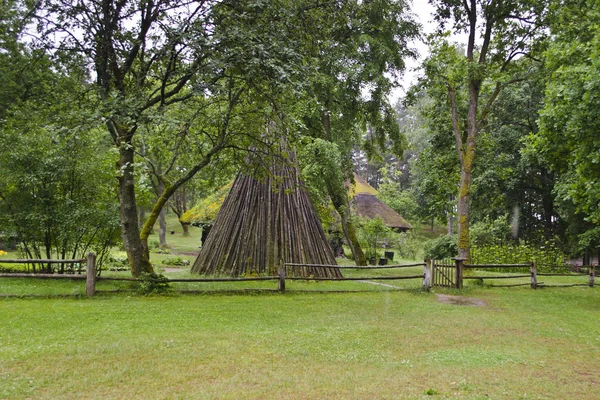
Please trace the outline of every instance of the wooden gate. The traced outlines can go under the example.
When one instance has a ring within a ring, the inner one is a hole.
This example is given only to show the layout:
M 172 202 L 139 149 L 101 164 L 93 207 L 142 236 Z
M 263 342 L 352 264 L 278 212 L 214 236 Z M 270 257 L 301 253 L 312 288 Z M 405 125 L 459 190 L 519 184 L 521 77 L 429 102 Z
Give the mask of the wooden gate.
M 450 260 L 432 260 L 432 286 L 435 287 L 456 288 L 456 265 L 454 261 Z

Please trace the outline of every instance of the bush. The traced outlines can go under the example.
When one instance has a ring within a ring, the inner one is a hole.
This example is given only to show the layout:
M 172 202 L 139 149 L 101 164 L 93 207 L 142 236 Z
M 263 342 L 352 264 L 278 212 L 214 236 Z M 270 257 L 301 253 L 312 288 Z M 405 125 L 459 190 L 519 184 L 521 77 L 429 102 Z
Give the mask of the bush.
M 126 271 L 130 270 L 130 268 L 127 256 L 122 254 L 112 255 L 107 259 L 105 270 L 112 271 Z
M 31 272 L 26 264 L 0 264 L 0 273 L 29 273 Z
M 442 259 L 454 257 L 458 256 L 458 239 L 457 235 L 445 235 L 427 242 L 424 249 L 425 253 L 425 257 L 429 257 L 433 259 Z
M 394 240 L 393 247 L 397 248 L 399 252 L 400 257 L 415 260 L 418 256 L 422 248 L 421 242 L 413 233 L 409 231 L 410 232 L 404 232 L 394 235 Z
M 168 280 L 165 276 L 153 273 L 149 274 L 144 272 L 140 277 L 140 284 L 138 289 L 138 293 L 147 295 L 150 294 L 157 294 L 168 293 L 171 289 Z
M 471 245 L 477 245 L 481 246 L 486 245 L 491 245 L 501 243 L 506 243 L 509 239 L 510 241 L 511 231 L 510 223 L 508 221 L 508 216 L 504 215 L 492 221 L 488 219 L 472 224 L 469 230 L 469 233 Z
M 564 266 L 565 254 L 552 242 L 547 242 L 542 246 L 534 246 L 523 241 L 522 243 L 510 245 L 497 245 L 475 246 L 471 246 L 471 259 L 473 264 L 517 264 L 535 261 L 538 272 L 551 272 L 562 269 Z M 529 270 L 524 267 L 523 271 Z
M 171 257 L 164 259 L 161 263 L 166 265 L 175 266 L 186 266 L 190 265 L 190 261 L 181 257 L 177 256 L 178 257 Z
M 392 231 L 383 221 L 381 217 L 378 216 L 373 219 L 367 218 L 363 219 L 358 225 L 358 235 L 361 246 L 365 251 L 365 255 L 368 260 L 374 258 L 378 258 L 377 250 L 382 246 L 380 245 L 389 243 L 390 239 L 393 235 Z

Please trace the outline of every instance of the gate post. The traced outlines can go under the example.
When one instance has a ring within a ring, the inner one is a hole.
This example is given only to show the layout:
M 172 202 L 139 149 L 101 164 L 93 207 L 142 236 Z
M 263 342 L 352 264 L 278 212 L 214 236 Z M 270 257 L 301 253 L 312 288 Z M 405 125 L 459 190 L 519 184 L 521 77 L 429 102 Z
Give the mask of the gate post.
M 425 264 L 424 268 L 423 289 L 424 290 L 429 292 L 432 284 L 431 280 L 432 276 L 432 271 L 431 260 L 429 257 L 424 260 Z
M 86 296 L 90 297 L 95 295 L 96 273 L 96 254 L 90 251 L 87 256 L 86 267 Z
M 464 263 L 465 259 L 460 258 L 456 258 L 454 259 L 455 263 L 455 288 L 460 289 L 463 287 L 463 273 Z

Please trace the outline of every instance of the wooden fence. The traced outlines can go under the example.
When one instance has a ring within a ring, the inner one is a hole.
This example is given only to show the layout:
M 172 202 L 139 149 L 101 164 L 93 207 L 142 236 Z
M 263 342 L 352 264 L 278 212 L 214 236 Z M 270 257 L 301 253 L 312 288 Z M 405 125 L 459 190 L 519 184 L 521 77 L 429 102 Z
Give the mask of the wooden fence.
M 595 265 L 581 267 L 588 269 L 587 273 L 538 273 L 535 262 L 520 264 L 469 264 L 460 259 L 453 259 L 453 262 L 427 259 L 424 263 L 403 264 L 379 266 L 347 266 L 285 263 L 280 269 L 278 276 L 244 277 L 232 278 L 228 277 L 200 278 L 169 278 L 164 282 L 207 282 L 278 281 L 277 289 L 281 292 L 286 292 L 286 281 L 365 281 L 422 279 L 422 288 L 428 291 L 433 287 L 462 288 L 464 280 L 488 280 L 530 278 L 530 283 L 516 283 L 501 285 L 491 285 L 497 287 L 520 286 L 529 286 L 533 289 L 545 287 L 590 286 L 595 287 Z M 0 273 L 0 278 L 24 278 L 86 280 L 86 296 L 95 296 L 97 281 L 142 281 L 138 278 L 116 277 L 98 277 L 96 272 L 96 255 L 90 252 L 85 259 L 63 260 L 41 259 L 1 260 L 2 263 L 41 264 L 86 264 L 86 275 L 66 274 Z M 322 277 L 301 277 L 294 273 L 295 268 L 316 267 L 361 270 L 398 269 L 424 266 L 423 274 L 409 275 L 376 276 L 332 278 Z M 544 276 L 581 277 L 588 276 L 588 283 L 580 283 L 549 285 L 538 281 L 538 277 Z M 463 275 L 465 270 L 484 270 L 488 269 L 501 270 L 519 269 L 528 268 L 530 273 L 525 274 L 495 275 Z
M 348 277 L 338 278 L 316 277 L 296 277 L 293 272 L 295 268 L 312 267 L 317 267 L 341 269 L 364 270 L 393 269 L 397 269 L 422 266 L 426 268 L 426 263 L 401 264 L 380 266 L 349 266 L 327 265 L 308 264 L 286 263 L 279 271 L 279 278 L 278 289 L 283 292 L 285 289 L 285 284 L 286 280 L 293 281 L 365 281 L 388 280 L 396 280 L 419 279 L 423 280 L 423 285 L 425 288 L 426 273 L 415 275 L 374 276 L 368 277 Z
M 419 263 L 399 265 L 371 266 L 350 266 L 303 264 L 295 264 L 289 263 L 280 268 L 278 276 L 242 277 L 233 278 L 229 277 L 199 278 L 169 278 L 164 281 L 168 283 L 175 282 L 191 283 L 200 282 L 210 283 L 215 282 L 274 281 L 278 282 L 277 289 L 284 293 L 286 289 L 286 281 L 343 281 L 388 280 L 422 279 L 425 287 L 429 289 L 430 285 L 425 286 L 427 271 L 426 263 Z M 10 273 L 0 273 L 0 278 L 24 278 L 86 280 L 86 295 L 90 297 L 96 295 L 96 281 L 125 281 L 140 282 L 142 279 L 131 277 L 98 277 L 96 271 L 96 257 L 95 253 L 89 253 L 86 259 L 62 260 L 24 260 L 1 260 L 2 263 L 43 264 L 86 264 L 86 275 L 64 274 Z M 323 277 L 300 277 L 293 274 L 294 269 L 305 267 L 318 267 L 342 269 L 370 270 L 414 267 L 425 266 L 424 274 L 412 275 L 360 277 L 329 278 Z
M 497 287 L 529 286 L 533 289 L 548 287 L 561 287 L 584 286 L 594 287 L 595 283 L 595 268 L 597 267 L 592 265 L 581 267 L 589 269 L 587 273 L 578 273 L 574 272 L 562 273 L 550 273 L 538 272 L 537 266 L 535 261 L 519 264 L 466 264 L 462 260 L 456 259 L 456 267 L 461 278 L 460 287 L 462 287 L 462 280 L 467 279 L 484 281 L 485 280 L 530 278 L 530 282 L 526 283 L 512 283 L 500 285 L 490 285 Z M 473 275 L 463 276 L 463 270 L 483 270 L 490 269 L 495 270 L 528 269 L 530 273 L 525 273 L 521 274 L 517 273 L 508 275 Z M 587 283 L 550 284 L 546 284 L 538 281 L 538 277 L 588 277 Z M 559 266 L 554 266 L 555 269 L 566 268 Z

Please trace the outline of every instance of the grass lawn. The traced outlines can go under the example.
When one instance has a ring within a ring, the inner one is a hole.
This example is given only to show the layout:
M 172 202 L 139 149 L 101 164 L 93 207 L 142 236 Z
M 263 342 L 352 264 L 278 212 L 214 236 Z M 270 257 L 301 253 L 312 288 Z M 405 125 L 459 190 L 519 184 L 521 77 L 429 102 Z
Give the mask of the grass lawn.
M 376 399 L 419 398 L 516 399 L 521 398 L 598 399 L 600 390 L 600 293 L 598 289 L 578 288 L 532 290 L 523 288 L 493 289 L 472 286 L 459 293 L 486 301 L 487 307 L 461 306 L 436 302 L 436 295 L 416 291 L 353 293 L 306 293 L 151 297 L 119 295 L 101 296 L 91 299 L 7 299 L 0 301 L 0 398 L 176 398 L 229 399 L 252 398 L 308 399 L 325 398 Z
M 488 288 L 470 279 L 462 291 L 421 292 L 419 279 L 371 282 L 286 282 L 291 292 L 281 293 L 142 296 L 135 293 L 101 294 L 94 298 L 8 298 L 0 300 L 0 399 L 40 398 L 53 399 L 94 398 L 305 399 L 600 399 L 600 291 L 596 288 Z M 5 279 L 0 280 L 0 294 L 81 295 L 85 292 L 84 282 Z M 214 290 L 275 289 L 277 284 L 270 282 L 171 284 L 178 289 Z M 166 238 L 177 253 L 197 249 L 199 231 L 193 231 L 191 238 L 182 238 L 180 228 L 173 224 L 176 233 Z M 363 276 L 422 273 L 422 266 L 403 270 L 360 271 L 344 270 L 344 276 Z M 485 303 L 480 307 L 440 303 L 439 293 L 475 298 Z M 169 256 L 152 254 L 157 270 L 170 277 L 191 277 L 188 267 L 164 272 L 160 261 Z M 98 290 L 133 289 L 132 283 L 99 281 Z M 543 277 L 546 283 L 586 282 L 586 278 Z M 104 272 L 103 276 L 129 276 L 128 272 Z M 314 293 L 323 290 L 353 290 L 345 293 Z M 528 282 L 528 277 L 509 281 Z M 498 280 L 490 283 L 503 284 L 508 280 Z

